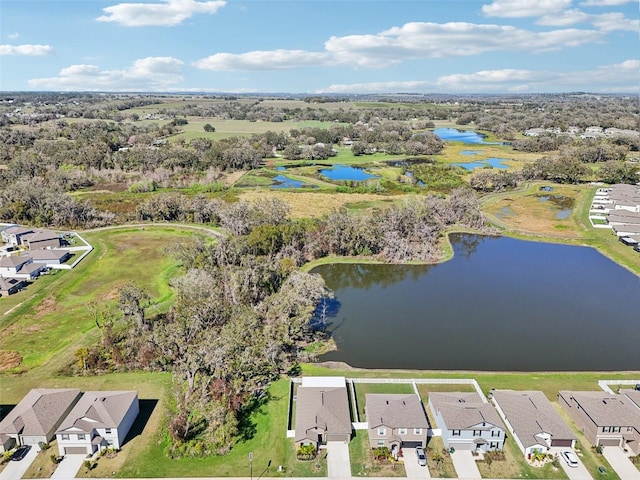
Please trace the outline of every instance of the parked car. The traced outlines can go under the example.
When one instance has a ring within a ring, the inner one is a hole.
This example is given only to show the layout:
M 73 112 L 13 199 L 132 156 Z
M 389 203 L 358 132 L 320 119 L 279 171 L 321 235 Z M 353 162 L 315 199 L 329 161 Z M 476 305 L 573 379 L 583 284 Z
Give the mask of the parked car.
M 27 454 L 32 446 L 27 445 L 23 445 L 23 446 L 18 447 L 12 455 L 11 460 L 15 461 L 19 461 L 23 459 Z
M 419 466 L 425 466 L 427 465 L 427 461 L 426 456 L 424 451 L 422 447 L 418 447 L 417 446 L 416 451 Z
M 578 460 L 576 456 L 573 451 L 567 450 L 561 451 L 561 455 L 566 462 L 570 467 L 578 467 Z

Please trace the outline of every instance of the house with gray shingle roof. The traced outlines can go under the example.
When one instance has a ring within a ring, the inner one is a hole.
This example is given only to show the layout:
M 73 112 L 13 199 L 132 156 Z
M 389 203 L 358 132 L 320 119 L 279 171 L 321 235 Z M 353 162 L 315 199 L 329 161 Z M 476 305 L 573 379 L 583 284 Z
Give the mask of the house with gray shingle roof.
M 4 441 L 0 447 L 5 451 L 10 444 L 27 445 L 36 445 L 40 442 L 49 443 L 55 436 L 55 431 L 80 397 L 80 389 L 43 389 L 32 389 L 7 415 L 0 423 L 0 435 Z
M 329 441 L 351 441 L 352 427 L 345 377 L 303 377 L 301 386 L 297 388 L 295 399 L 295 442 L 296 446 L 312 444 L 316 447 Z
M 506 436 L 505 428 L 496 410 L 491 404 L 482 401 L 481 397 L 476 392 L 429 392 L 429 406 L 434 415 L 435 422 L 439 428 L 446 448 L 453 448 L 461 450 L 476 450 L 483 451 L 502 450 Z
M 618 395 L 600 391 L 560 391 L 558 395 L 559 404 L 569 415 L 583 432 L 592 445 L 613 446 L 619 446 L 636 454 L 640 454 L 640 409 L 625 395 Z
M 60 235 L 50 230 L 39 229 L 34 231 L 31 235 L 25 235 L 23 238 L 22 243 L 28 245 L 30 250 L 34 250 L 52 248 L 61 248 L 61 242 Z
M 139 412 L 139 403 L 136 391 L 90 391 L 84 393 L 82 397 L 62 422 L 56 432 L 56 436 L 60 456 L 71 454 L 92 454 L 107 448 L 120 449 Z
M 9 295 L 17 293 L 20 289 L 27 285 L 24 280 L 12 278 L 7 278 L 7 279 L 0 277 L 0 296 L 5 295 Z
M 423 405 L 418 395 L 414 394 L 366 394 L 366 417 L 368 425 L 370 448 L 387 447 L 392 452 L 399 452 L 401 447 L 422 447 L 426 446 L 429 425 Z
M 554 408 L 542 391 L 536 391 L 492 390 L 492 400 L 497 410 L 521 451 L 527 457 L 536 452 L 546 452 L 552 447 L 574 447 L 576 440 L 576 436 Z
M 24 255 L 15 255 L 11 256 L 0 258 L 0 277 L 27 280 L 32 280 L 38 277 L 41 271 L 45 269 L 47 265 L 33 263 L 33 259 L 31 257 Z

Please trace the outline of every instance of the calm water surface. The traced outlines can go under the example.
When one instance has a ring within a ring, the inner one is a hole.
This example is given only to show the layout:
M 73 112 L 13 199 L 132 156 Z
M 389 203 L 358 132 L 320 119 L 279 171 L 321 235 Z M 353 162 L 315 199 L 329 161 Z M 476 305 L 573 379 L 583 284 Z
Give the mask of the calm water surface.
M 337 297 L 332 305 L 329 328 L 337 343 L 339 350 L 322 356 L 320 360 L 344 361 L 356 367 L 379 368 L 527 371 L 640 370 L 640 279 L 591 248 L 528 242 L 502 237 L 455 235 L 452 240 L 456 254 L 452 260 L 439 265 L 413 266 L 338 264 L 319 267 L 314 270 L 322 275 Z

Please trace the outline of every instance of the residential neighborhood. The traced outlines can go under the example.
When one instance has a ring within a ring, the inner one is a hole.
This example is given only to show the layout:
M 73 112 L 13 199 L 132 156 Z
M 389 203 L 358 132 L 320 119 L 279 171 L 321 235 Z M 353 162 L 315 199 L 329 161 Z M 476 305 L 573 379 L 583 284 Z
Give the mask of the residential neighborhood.
M 610 228 L 623 244 L 630 246 L 640 253 L 640 185 L 614 184 L 609 187 L 597 189 L 591 205 L 589 217 L 594 228 Z

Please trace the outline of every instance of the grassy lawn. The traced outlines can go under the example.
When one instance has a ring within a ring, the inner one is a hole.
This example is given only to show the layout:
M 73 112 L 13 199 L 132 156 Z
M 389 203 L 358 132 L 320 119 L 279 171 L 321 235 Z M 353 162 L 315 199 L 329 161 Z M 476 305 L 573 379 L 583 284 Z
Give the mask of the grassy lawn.
M 402 462 L 392 463 L 381 463 L 374 459 L 372 453 L 367 432 L 364 430 L 357 430 L 349 445 L 350 458 L 352 475 L 359 477 L 371 476 L 380 477 L 402 477 L 406 476 L 405 468 Z
M 379 394 L 383 393 L 388 394 L 410 394 L 414 392 L 413 387 L 409 384 L 404 384 L 382 383 L 378 384 L 362 383 L 354 383 L 358 413 L 361 421 L 366 421 L 365 411 L 366 401 L 365 403 L 366 394 L 371 393 Z
M 457 474 L 448 450 L 445 449 L 442 437 L 430 437 L 425 451 L 427 458 L 429 472 L 432 478 L 457 478 Z M 437 453 L 440 456 L 433 455 Z
M 476 463 L 481 474 L 484 478 L 521 478 L 519 477 L 538 479 L 567 479 L 566 473 L 560 466 L 556 467 L 550 462 L 539 467 L 530 465 L 525 459 L 512 438 L 508 437 L 505 443 L 504 450 L 504 460 L 488 462 L 486 459 L 477 461 Z

